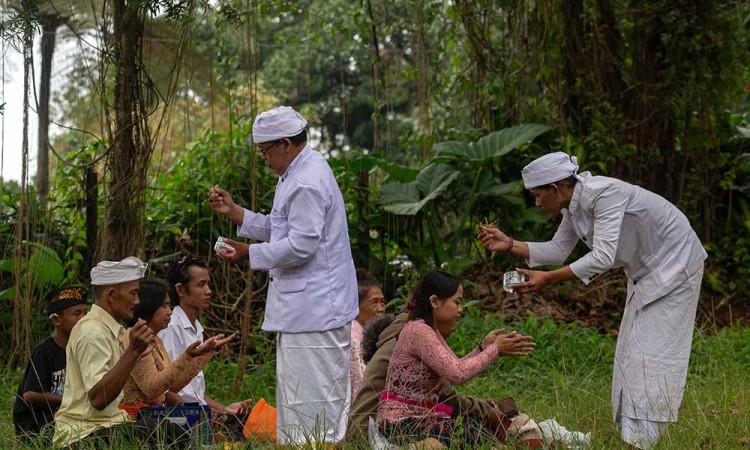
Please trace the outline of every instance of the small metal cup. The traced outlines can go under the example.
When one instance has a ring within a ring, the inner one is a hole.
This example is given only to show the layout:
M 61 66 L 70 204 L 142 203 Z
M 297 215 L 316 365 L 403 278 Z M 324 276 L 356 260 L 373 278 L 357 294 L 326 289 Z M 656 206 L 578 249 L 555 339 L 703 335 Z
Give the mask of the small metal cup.
M 514 293 L 514 286 L 520 284 L 525 283 L 527 280 L 525 275 L 519 272 L 515 271 L 509 271 L 504 273 L 503 282 L 503 288 L 506 292 L 510 293 Z
M 231 253 L 232 252 L 234 252 L 234 248 L 230 245 L 226 243 L 224 238 L 220 236 L 217 240 L 214 246 L 214 250 L 217 252 L 220 250 L 226 250 Z

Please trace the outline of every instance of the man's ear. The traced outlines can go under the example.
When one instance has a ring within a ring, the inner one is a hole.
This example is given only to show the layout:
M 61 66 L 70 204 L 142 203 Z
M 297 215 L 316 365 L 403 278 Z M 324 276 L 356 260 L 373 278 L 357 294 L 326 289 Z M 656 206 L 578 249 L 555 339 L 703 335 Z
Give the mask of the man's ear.
M 61 318 L 58 313 L 54 313 L 50 315 L 50 319 L 55 328 L 56 327 L 60 326 L 61 322 Z
M 116 288 L 113 286 L 108 286 L 105 290 L 105 294 L 104 296 L 106 301 L 110 303 L 111 303 L 115 300 L 116 296 Z
M 176 284 L 175 285 L 175 291 L 177 294 L 178 298 L 181 298 L 187 294 L 185 287 L 182 283 L 178 283 Z

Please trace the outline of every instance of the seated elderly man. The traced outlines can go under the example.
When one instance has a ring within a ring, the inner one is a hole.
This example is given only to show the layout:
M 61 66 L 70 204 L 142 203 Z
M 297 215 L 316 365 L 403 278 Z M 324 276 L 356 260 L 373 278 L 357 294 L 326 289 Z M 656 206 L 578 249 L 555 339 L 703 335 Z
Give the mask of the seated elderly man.
M 126 332 L 120 322 L 133 317 L 133 310 L 138 301 L 139 285 L 147 266 L 137 257 L 128 257 L 121 261 L 103 261 L 91 270 L 91 280 L 95 301 L 90 312 L 72 329 L 67 348 L 67 374 L 61 406 L 55 416 L 56 427 L 53 441 L 55 447 L 90 445 L 100 448 L 112 448 L 135 439 L 141 442 L 150 441 L 150 447 L 159 446 L 151 436 L 177 442 L 177 446 L 184 446 L 186 438 L 180 427 L 169 422 L 158 423 L 132 422 L 128 415 L 117 407 L 123 397 L 122 390 L 138 360 L 152 351 L 151 342 L 155 335 L 142 319 L 127 332 L 127 346 L 121 344 Z

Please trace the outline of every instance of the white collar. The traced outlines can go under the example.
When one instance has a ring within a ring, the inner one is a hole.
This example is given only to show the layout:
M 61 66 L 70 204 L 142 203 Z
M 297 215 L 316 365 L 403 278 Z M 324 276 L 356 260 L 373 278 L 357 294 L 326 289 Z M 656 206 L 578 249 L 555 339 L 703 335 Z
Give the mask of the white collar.
M 185 312 L 178 304 L 173 310 L 172 319 L 177 321 L 181 328 L 193 330 L 198 334 L 202 334 L 204 330 L 200 322 L 196 319 L 194 324 L 190 322 L 190 321 Z
M 282 181 L 289 177 L 296 167 L 302 163 L 307 157 L 312 150 L 308 143 L 300 153 L 296 156 L 287 169 L 281 177 Z

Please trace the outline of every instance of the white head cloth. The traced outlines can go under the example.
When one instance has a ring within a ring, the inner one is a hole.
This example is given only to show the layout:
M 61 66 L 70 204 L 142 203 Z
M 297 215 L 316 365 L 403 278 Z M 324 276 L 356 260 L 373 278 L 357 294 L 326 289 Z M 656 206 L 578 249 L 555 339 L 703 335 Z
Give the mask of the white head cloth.
M 579 167 L 576 157 L 568 155 L 562 152 L 550 153 L 538 158 L 527 165 L 522 170 L 522 176 L 524 183 L 526 189 L 530 189 L 559 181 L 574 175 L 577 177 Z
M 100 261 L 91 271 L 91 284 L 99 286 L 108 286 L 136 280 L 143 278 L 147 267 L 145 263 L 138 258 L 133 256 L 125 258 L 121 261 Z
M 294 136 L 302 132 L 307 125 L 307 121 L 296 111 L 292 108 L 287 106 L 281 106 L 264 112 L 256 116 L 253 126 L 253 141 L 257 144 Z

